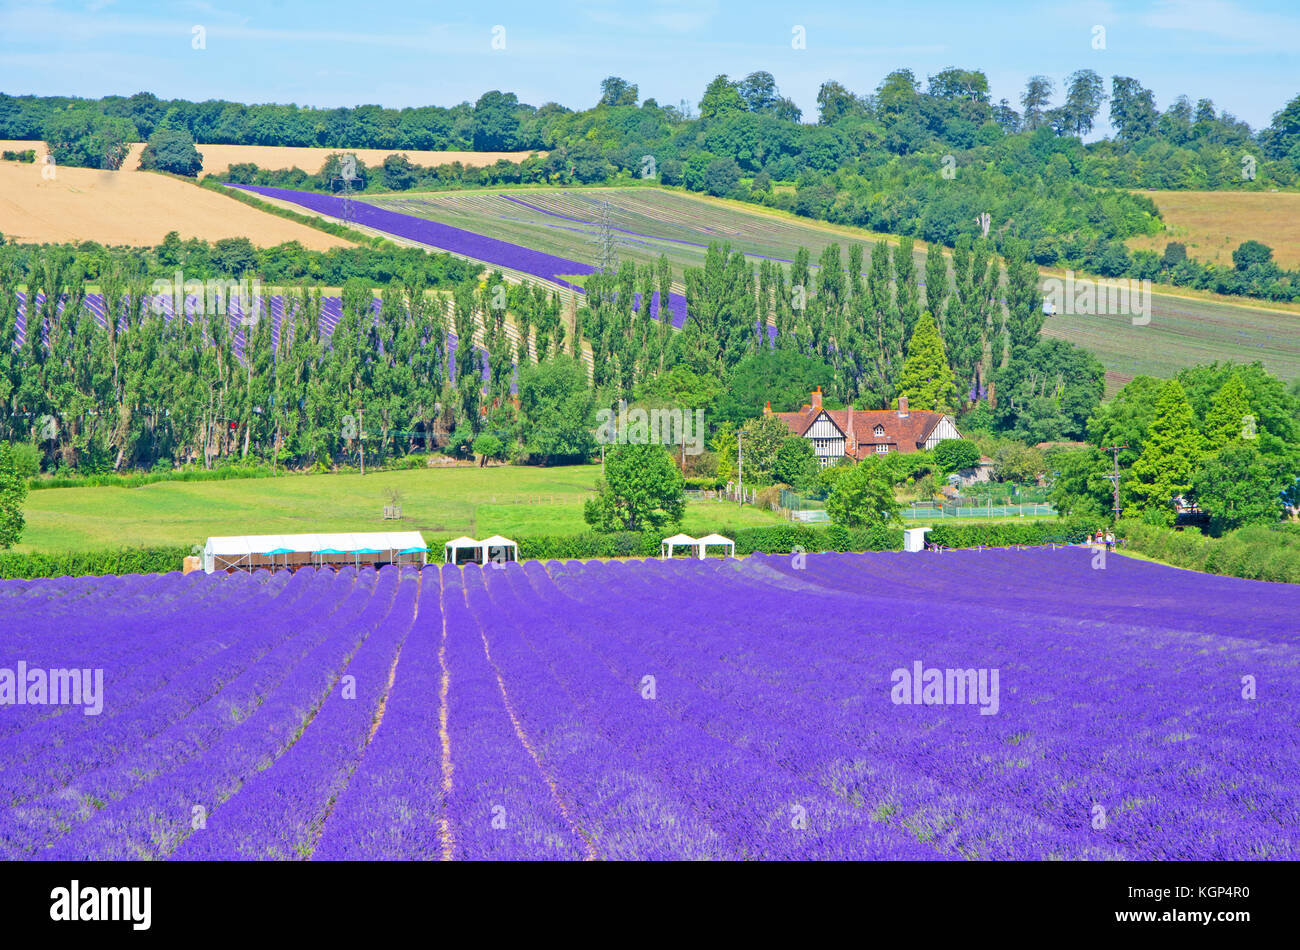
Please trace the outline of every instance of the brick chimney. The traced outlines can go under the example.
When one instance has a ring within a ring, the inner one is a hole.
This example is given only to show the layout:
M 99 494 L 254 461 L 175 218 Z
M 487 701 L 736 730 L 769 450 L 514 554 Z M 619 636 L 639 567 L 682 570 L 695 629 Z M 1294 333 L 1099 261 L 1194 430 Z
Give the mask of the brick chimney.
M 898 418 L 907 418 L 909 415 L 908 400 L 906 396 L 898 396 Z
M 822 407 L 822 393 L 819 385 L 811 394 L 811 408 L 817 411 L 821 411 Z

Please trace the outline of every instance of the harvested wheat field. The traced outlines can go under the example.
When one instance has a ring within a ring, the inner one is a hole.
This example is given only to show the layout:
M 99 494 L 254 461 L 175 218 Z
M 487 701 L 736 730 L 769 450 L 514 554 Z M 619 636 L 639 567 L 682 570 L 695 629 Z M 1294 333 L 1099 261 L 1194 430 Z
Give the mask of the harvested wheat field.
M 1287 268 L 1300 267 L 1300 192 L 1242 192 L 1156 191 L 1143 193 L 1156 203 L 1168 229 L 1158 235 L 1133 238 L 1127 242 L 1132 249 L 1148 249 L 1162 252 L 1170 241 L 1180 241 L 1186 245 L 1188 256 L 1199 261 L 1232 266 L 1232 253 L 1244 240 L 1255 239 L 1273 248 L 1275 261 Z
M 323 250 L 352 244 L 321 231 L 262 212 L 223 195 L 166 176 L 148 173 L 128 173 L 59 167 L 51 180 L 43 176 L 41 166 L 0 161 L 0 231 L 8 241 L 27 243 L 93 241 L 110 245 L 154 246 L 170 231 L 177 230 L 183 238 L 197 237 L 211 241 L 242 235 L 261 247 L 297 240 L 307 248 Z
M 405 154 L 412 163 L 423 166 L 434 166 L 456 162 L 472 167 L 489 166 L 502 159 L 513 162 L 521 161 L 533 153 L 527 151 L 511 152 L 436 151 L 393 149 L 352 149 L 235 145 L 200 145 L 196 146 L 203 158 L 203 171 L 214 173 L 224 170 L 233 164 L 250 162 L 267 169 L 285 169 L 297 167 L 311 174 L 318 173 L 329 155 L 337 153 L 353 154 L 368 167 L 379 167 L 389 154 Z
M 405 154 L 413 164 L 429 167 L 456 162 L 469 167 L 480 167 L 493 164 L 499 160 L 518 162 L 534 153 L 528 151 L 510 152 L 486 152 L 386 149 L 343 149 L 329 148 L 198 144 L 196 147 L 203 159 L 203 173 L 215 173 L 226 170 L 230 165 L 250 162 L 266 169 L 286 169 L 297 167 L 311 174 L 318 173 L 329 155 L 337 153 L 355 154 L 367 167 L 378 167 L 390 154 Z M 0 151 L 16 151 L 35 150 L 38 161 L 42 161 L 48 149 L 43 141 L 17 140 L 0 140 Z M 137 170 L 144 143 L 134 143 L 122 165 L 123 170 Z

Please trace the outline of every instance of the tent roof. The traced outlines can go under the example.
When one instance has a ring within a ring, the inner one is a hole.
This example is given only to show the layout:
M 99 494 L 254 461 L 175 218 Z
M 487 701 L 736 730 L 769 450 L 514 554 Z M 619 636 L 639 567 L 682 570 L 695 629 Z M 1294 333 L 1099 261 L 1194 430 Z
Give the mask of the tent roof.
M 517 546 L 516 542 L 512 540 L 499 535 L 495 535 L 486 539 L 481 542 L 482 546 Z
M 697 543 L 697 539 L 683 533 L 680 533 L 671 537 L 663 539 L 663 544 L 693 544 Z
M 425 546 L 420 532 L 407 531 L 403 532 L 386 532 L 208 537 L 206 550 L 217 556 L 263 555 L 274 550 L 283 553 L 331 553 L 338 551 L 348 553 L 360 550 L 398 550 L 414 546 Z
M 444 546 L 448 548 L 477 547 L 481 545 L 477 540 L 464 536 L 446 542 Z
M 733 540 L 716 533 L 712 533 L 698 539 L 699 543 L 707 545 L 734 544 Z

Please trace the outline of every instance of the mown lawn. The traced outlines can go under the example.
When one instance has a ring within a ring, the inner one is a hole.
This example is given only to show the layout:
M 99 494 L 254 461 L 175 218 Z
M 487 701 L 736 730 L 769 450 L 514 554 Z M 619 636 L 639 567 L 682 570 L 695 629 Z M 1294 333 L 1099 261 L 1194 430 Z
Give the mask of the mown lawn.
M 211 482 L 162 482 L 131 489 L 101 487 L 48 489 L 30 492 L 25 507 L 27 527 L 17 551 L 50 552 L 124 546 L 183 545 L 201 544 L 210 535 L 302 533 L 343 531 L 419 530 L 430 540 L 443 535 L 467 534 L 473 537 L 578 533 L 587 530 L 581 508 L 600 474 L 599 465 L 545 468 L 531 467 L 451 468 L 357 474 L 304 475 Z M 717 501 L 689 501 L 682 531 L 699 534 L 781 521 L 776 514 Z M 386 520 L 381 516 L 392 489 L 400 492 L 403 520 Z

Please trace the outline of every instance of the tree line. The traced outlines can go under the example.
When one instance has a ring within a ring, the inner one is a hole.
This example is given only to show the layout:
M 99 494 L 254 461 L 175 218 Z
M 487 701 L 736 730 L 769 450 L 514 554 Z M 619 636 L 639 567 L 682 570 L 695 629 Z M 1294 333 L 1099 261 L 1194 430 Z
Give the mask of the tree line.
M 1282 300 L 1300 298 L 1300 275 L 1266 259 L 1231 267 L 1193 262 L 1179 246 L 1162 254 L 1127 249 L 1125 239 L 1159 231 L 1159 212 L 1139 188 L 1252 189 L 1293 186 L 1300 181 L 1300 95 L 1289 101 L 1259 133 L 1206 99 L 1177 98 L 1160 111 L 1151 92 L 1133 77 L 1112 76 L 1109 85 L 1094 70 L 1078 70 L 1065 79 L 1059 104 L 1050 77 L 1032 76 L 1017 104 L 993 101 L 981 70 L 950 68 L 922 80 L 906 68 L 893 71 L 871 93 L 855 93 L 834 80 L 821 85 L 816 123 L 808 125 L 765 70 L 735 80 L 719 75 L 704 89 L 696 116 L 688 105 L 661 105 L 621 77 L 607 77 L 595 107 L 575 111 L 550 102 L 537 109 L 498 89 L 449 109 L 386 110 L 376 106 L 328 110 L 160 100 L 146 93 L 98 100 L 0 96 L 0 136 L 47 139 L 59 163 L 115 167 L 136 135 L 149 140 L 145 165 L 190 175 L 197 170 L 193 141 L 390 148 L 543 149 L 549 154 L 475 169 L 452 163 L 428 169 L 395 154 L 379 169 L 358 168 L 363 191 L 532 183 L 603 183 L 644 178 L 835 222 L 952 245 L 960 235 L 976 233 L 975 218 L 988 212 L 996 247 L 1009 239 L 1024 240 L 1035 263 Z M 229 172 L 233 181 L 317 190 L 338 189 L 339 176 L 240 165 Z M 1113 136 L 1084 145 L 1104 106 L 1108 111 Z

